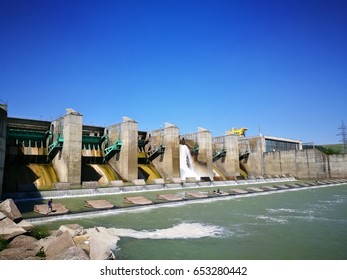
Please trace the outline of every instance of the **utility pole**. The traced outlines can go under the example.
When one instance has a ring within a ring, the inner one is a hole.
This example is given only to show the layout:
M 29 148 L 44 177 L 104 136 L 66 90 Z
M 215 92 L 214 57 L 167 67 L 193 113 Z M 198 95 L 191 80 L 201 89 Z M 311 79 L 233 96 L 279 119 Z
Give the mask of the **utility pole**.
M 341 138 L 340 142 L 344 143 L 343 144 L 343 152 L 346 153 L 347 151 L 347 128 L 345 124 L 344 125 L 344 121 L 342 121 L 342 123 L 340 127 L 338 128 L 341 132 L 338 134 L 337 135 L 337 136 L 341 136 Z

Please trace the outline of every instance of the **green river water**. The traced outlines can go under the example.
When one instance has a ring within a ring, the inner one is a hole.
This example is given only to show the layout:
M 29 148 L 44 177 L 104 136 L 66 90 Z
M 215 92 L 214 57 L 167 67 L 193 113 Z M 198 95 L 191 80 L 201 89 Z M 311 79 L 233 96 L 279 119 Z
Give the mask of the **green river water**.
M 77 223 L 87 228 L 97 226 L 117 228 L 123 233 L 115 253 L 118 259 L 131 260 L 136 259 L 141 260 L 196 260 L 200 259 L 209 260 L 286 260 L 291 259 L 302 260 L 309 259 L 314 260 L 318 259 L 327 260 L 347 259 L 347 184 L 338 186 L 318 187 L 254 194 L 242 197 L 234 197 L 230 196 L 221 200 L 198 201 L 162 207 L 151 207 L 105 215 L 85 217 L 74 220 L 50 222 L 48 225 L 53 228 L 64 223 Z

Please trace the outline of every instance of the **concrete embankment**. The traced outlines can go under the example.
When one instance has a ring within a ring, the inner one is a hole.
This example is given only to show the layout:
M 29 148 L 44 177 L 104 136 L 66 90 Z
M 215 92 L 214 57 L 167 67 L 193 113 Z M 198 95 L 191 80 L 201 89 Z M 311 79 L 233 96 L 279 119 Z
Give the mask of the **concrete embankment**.
M 272 178 L 266 179 L 262 178 L 258 179 L 242 180 L 215 181 L 211 182 L 199 182 L 189 183 L 185 182 L 179 183 L 170 183 L 147 185 L 146 184 L 140 185 L 135 185 L 116 187 L 106 187 L 70 189 L 64 190 L 39 191 L 27 192 L 5 193 L 2 195 L 2 199 L 11 198 L 16 201 L 34 199 L 41 199 L 85 196 L 108 195 L 132 192 L 137 192 L 180 189 L 208 187 L 214 188 L 229 186 L 251 185 L 255 184 L 289 182 L 297 180 L 293 177 L 286 177 L 284 178 Z
M 81 209 L 73 209 L 68 214 L 47 216 L 45 215 L 33 217 L 34 216 L 28 217 L 28 221 L 33 223 L 40 222 L 46 222 L 56 220 L 77 219 L 93 215 L 107 215 L 127 211 L 132 211 L 147 208 L 170 207 L 190 203 L 204 203 L 218 200 L 231 199 L 237 197 L 241 197 L 259 195 L 264 195 L 272 193 L 287 191 L 297 191 L 301 189 L 324 187 L 346 184 L 347 180 L 336 180 L 332 181 L 321 181 L 313 183 L 307 183 L 298 181 L 284 182 L 277 182 L 277 184 L 265 185 L 258 188 L 247 185 L 239 185 L 219 187 L 217 191 L 215 187 L 204 188 L 194 187 L 194 193 L 201 193 L 201 196 L 191 196 L 192 188 L 184 189 L 176 189 L 175 192 L 170 189 L 166 191 L 164 190 L 147 192 L 135 191 L 133 193 L 124 193 L 115 196 L 119 199 L 117 201 L 112 194 L 105 198 L 114 205 L 112 208 L 108 207 L 107 209 L 82 209 L 83 207 L 82 201 L 84 201 L 84 197 L 76 198 L 82 202 L 80 204 Z M 152 203 L 146 204 L 124 203 L 120 200 L 124 194 L 128 198 L 134 197 L 152 200 Z M 168 193 L 182 198 L 183 199 L 173 201 L 169 200 L 163 200 L 162 198 L 158 198 L 158 193 Z M 74 199 L 74 204 L 78 204 L 75 197 Z M 220 193 L 216 192 L 220 189 Z M 141 195 L 145 195 L 145 197 L 141 197 Z

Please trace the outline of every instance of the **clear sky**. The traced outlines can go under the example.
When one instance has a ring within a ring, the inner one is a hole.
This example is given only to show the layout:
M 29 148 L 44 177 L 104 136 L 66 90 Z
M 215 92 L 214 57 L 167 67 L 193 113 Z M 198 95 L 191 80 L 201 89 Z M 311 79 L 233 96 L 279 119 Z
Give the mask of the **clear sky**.
M 0 103 L 7 102 L 9 116 L 36 119 L 53 120 L 64 114 L 66 108 L 71 108 L 83 114 L 83 123 L 104 126 L 121 122 L 124 115 L 137 121 L 141 130 L 158 129 L 168 122 L 178 126 L 181 134 L 197 132 L 199 126 L 207 129 L 215 136 L 220 136 L 233 127 L 248 127 L 247 137 L 262 134 L 297 139 L 318 144 L 339 143 L 342 138 L 338 135 L 342 120 L 347 121 L 347 0 L 199 0 L 195 1 L 187 0 L 102 0 L 0 0 Z

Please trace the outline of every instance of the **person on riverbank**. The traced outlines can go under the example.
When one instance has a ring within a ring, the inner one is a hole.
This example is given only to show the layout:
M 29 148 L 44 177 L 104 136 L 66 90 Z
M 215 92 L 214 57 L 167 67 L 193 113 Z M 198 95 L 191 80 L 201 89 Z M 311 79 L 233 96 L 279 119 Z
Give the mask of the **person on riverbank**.
M 49 213 L 53 212 L 53 200 L 51 199 L 49 199 L 48 204 L 48 210 L 47 214 L 49 214 Z

